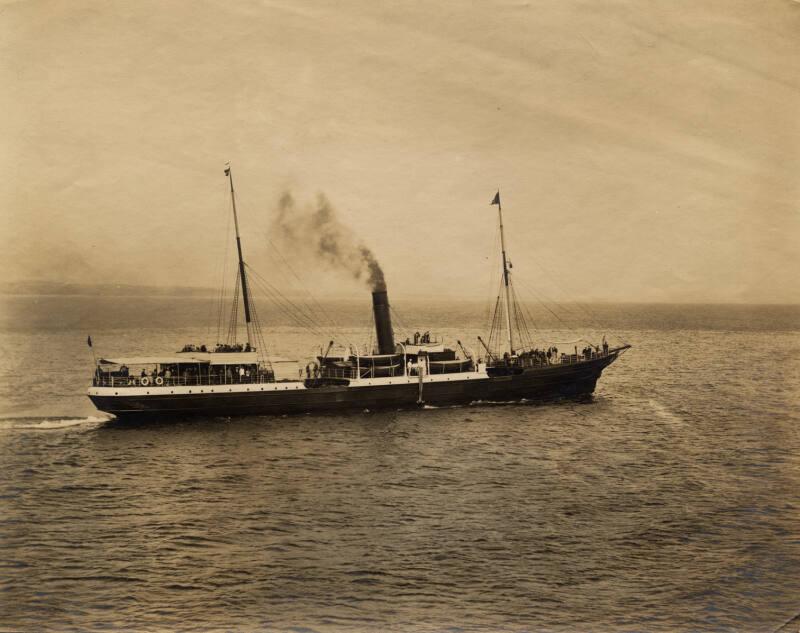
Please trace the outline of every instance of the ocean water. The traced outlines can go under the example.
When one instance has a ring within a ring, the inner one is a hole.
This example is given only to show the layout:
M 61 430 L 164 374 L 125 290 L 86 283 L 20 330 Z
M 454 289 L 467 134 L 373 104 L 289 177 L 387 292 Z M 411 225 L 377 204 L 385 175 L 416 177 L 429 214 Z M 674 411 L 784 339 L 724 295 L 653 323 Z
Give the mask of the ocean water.
M 216 313 L 201 299 L 70 297 L 4 298 L 0 324 L 0 631 L 130 630 L 141 631 L 795 631 L 800 625 L 800 308 L 774 306 L 565 306 L 562 319 L 544 311 L 533 315 L 544 339 L 565 342 L 606 332 L 634 346 L 605 372 L 591 402 L 543 405 L 518 403 L 320 416 L 258 417 L 118 423 L 95 411 L 84 394 L 93 368 L 85 337 L 91 333 L 97 355 L 174 351 L 187 342 L 213 341 Z M 369 324 L 369 304 L 329 303 L 323 308 L 337 323 L 309 333 L 265 305 L 261 316 L 272 352 L 304 358 L 331 337 L 358 341 Z M 396 329 L 424 329 L 473 345 L 486 316 L 482 304 L 397 302 Z

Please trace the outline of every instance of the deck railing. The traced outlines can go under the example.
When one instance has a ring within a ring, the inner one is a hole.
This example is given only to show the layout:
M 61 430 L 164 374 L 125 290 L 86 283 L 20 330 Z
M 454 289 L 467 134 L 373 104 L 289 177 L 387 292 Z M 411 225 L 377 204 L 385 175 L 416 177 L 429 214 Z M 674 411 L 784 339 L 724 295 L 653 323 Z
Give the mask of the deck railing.
M 93 378 L 93 386 L 112 387 L 158 387 L 181 386 L 203 386 L 249 384 L 260 384 L 274 382 L 274 377 L 270 374 L 262 374 L 246 377 L 219 375 L 169 376 L 129 376 L 104 373 Z
M 218 374 L 187 375 L 183 376 L 123 375 L 119 372 L 103 372 L 94 376 L 93 386 L 118 388 L 135 387 L 206 386 L 223 385 L 260 384 L 276 382 L 273 374 L 263 372 L 250 376 Z M 589 354 L 561 354 L 556 358 L 550 359 L 532 356 L 518 357 L 509 361 L 508 366 L 530 368 L 574 364 L 609 356 L 605 350 L 598 353 L 593 351 Z M 343 379 L 347 380 L 366 379 L 381 377 L 392 377 L 385 374 L 385 367 L 362 366 L 358 368 L 323 367 L 315 378 Z M 417 376 L 418 369 L 414 365 L 408 373 L 401 368 L 396 369 L 392 376 Z M 505 365 L 503 359 L 498 359 L 493 362 L 489 361 L 490 366 Z M 474 366 L 459 372 L 446 372 L 451 373 L 475 372 Z
M 594 360 L 608 356 L 610 354 L 605 351 L 595 352 L 594 349 L 591 353 L 583 354 L 561 354 L 554 358 L 531 356 L 522 356 L 511 359 L 507 362 L 508 366 L 529 368 L 544 367 L 555 365 L 567 365 Z M 489 364 L 496 366 L 506 364 L 503 358 L 498 358 Z

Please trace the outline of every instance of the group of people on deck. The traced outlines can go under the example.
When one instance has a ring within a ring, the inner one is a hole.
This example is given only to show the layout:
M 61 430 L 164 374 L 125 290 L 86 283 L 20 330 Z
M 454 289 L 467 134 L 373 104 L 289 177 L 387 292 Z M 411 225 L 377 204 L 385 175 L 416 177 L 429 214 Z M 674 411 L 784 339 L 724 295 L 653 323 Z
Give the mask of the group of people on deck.
M 244 345 L 239 343 L 231 345 L 227 344 L 218 343 L 215 347 L 215 352 L 250 352 L 255 350 L 249 342 Z
M 255 348 L 251 346 L 248 341 L 245 345 L 240 344 L 242 343 L 230 344 L 217 343 L 213 351 L 218 353 L 221 352 L 248 352 L 255 351 Z M 205 353 L 210 351 L 205 344 L 201 345 L 187 344 L 182 348 L 181 352 L 198 352 Z
M 117 386 L 122 386 L 126 384 L 130 386 L 146 386 L 208 384 L 231 384 L 260 382 L 270 378 L 270 372 L 260 370 L 257 365 L 240 364 L 234 365 L 215 366 L 208 372 L 204 369 L 198 372 L 198 367 L 176 365 L 156 366 L 149 370 L 143 367 L 138 374 L 130 372 L 129 368 L 123 364 L 117 371 L 103 371 L 99 365 L 95 370 L 94 384 L 99 385 L 108 383 Z
M 412 345 L 427 344 L 431 342 L 431 335 L 429 331 L 423 333 L 415 332 L 413 337 L 413 341 L 407 337 L 405 341 L 405 345 Z
M 603 337 L 602 346 L 597 346 L 588 345 L 579 352 L 577 346 L 574 347 L 574 356 L 562 353 L 559 358 L 559 349 L 555 346 L 548 347 L 545 351 L 536 348 L 518 353 L 517 357 L 525 364 L 541 365 L 562 362 L 574 362 L 582 358 L 587 360 L 601 356 L 601 347 L 603 356 L 608 355 L 609 347 L 605 337 Z M 513 360 L 511 356 L 506 352 L 503 358 L 506 365 L 512 364 Z

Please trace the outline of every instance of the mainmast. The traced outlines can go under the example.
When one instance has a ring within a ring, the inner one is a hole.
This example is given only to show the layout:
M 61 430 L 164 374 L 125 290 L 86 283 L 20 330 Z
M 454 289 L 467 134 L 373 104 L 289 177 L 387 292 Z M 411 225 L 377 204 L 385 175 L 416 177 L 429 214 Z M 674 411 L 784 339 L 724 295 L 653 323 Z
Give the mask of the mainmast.
M 237 214 L 233 181 L 230 164 L 226 165 L 225 174 L 229 179 L 235 229 L 236 241 L 238 253 L 239 269 L 239 273 L 244 306 L 247 335 L 247 344 L 251 346 L 251 319 L 250 306 L 245 265 L 243 258 L 241 242 L 239 230 Z
M 509 272 L 505 246 L 501 203 L 499 189 L 490 205 L 498 205 L 499 223 L 502 253 L 503 275 L 505 297 L 505 311 L 507 330 L 507 340 L 510 354 L 514 355 L 513 337 L 511 323 L 511 307 L 509 281 Z

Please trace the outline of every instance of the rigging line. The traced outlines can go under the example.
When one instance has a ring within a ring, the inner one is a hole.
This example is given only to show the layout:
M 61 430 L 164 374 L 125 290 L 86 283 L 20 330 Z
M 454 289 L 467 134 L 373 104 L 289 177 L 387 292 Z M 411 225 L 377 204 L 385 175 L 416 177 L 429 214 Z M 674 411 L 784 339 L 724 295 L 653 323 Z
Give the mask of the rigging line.
M 498 337 L 498 348 L 499 346 L 499 338 L 502 334 L 504 326 L 502 320 L 505 313 L 505 306 L 502 297 L 504 281 L 505 280 L 502 271 L 497 278 L 494 312 L 492 315 L 491 328 L 491 332 L 496 332 Z M 494 321 L 499 318 L 499 321 Z
M 367 351 L 372 350 L 374 351 L 377 346 L 377 340 L 375 340 L 375 346 L 373 346 L 373 337 L 375 333 L 375 315 L 374 310 L 371 313 L 371 326 L 369 329 L 369 336 L 367 344 Z
M 490 306 L 487 305 L 487 310 L 485 318 L 485 323 L 491 333 L 492 324 L 494 321 L 494 313 L 497 309 L 497 302 L 499 299 L 502 289 L 503 278 L 501 273 L 495 285 L 496 291 L 492 293 L 492 298 L 494 298 L 495 303 L 494 308 L 494 312 L 492 311 Z
M 407 327 L 400 314 L 399 311 L 390 305 L 390 311 L 394 318 L 394 321 L 399 324 L 399 328 L 402 337 L 403 332 L 408 338 L 410 335 L 410 329 Z M 373 320 L 374 322 L 374 315 Z
M 266 284 L 258 277 L 254 277 L 257 286 L 278 308 L 292 322 L 298 326 L 306 329 L 318 336 L 322 336 L 325 334 L 320 329 L 308 316 L 294 308 L 292 303 L 289 301 L 273 288 Z
M 576 314 L 575 310 L 569 306 L 573 304 L 583 309 L 584 314 L 599 321 L 596 317 L 589 312 L 586 307 L 579 302 L 573 301 L 571 296 L 559 282 L 555 276 L 547 270 L 532 253 L 529 257 L 543 273 L 548 280 L 551 281 L 564 297 L 567 302 L 562 304 L 547 296 L 542 290 L 541 295 L 548 299 L 554 306 L 558 305 L 570 314 Z
M 533 326 L 535 332 L 544 344 L 544 335 L 542 329 L 537 324 L 532 315 L 528 306 L 525 302 L 519 300 L 516 292 L 516 288 L 511 288 L 514 292 L 515 299 L 519 304 L 522 312 L 525 325 L 530 341 L 531 346 L 535 342 L 535 338 L 528 329 L 527 321 L 530 320 Z
M 308 317 L 300 312 L 293 310 L 291 304 L 284 301 L 281 296 L 265 285 L 259 277 L 254 276 L 253 280 L 259 290 L 261 290 L 278 308 L 290 321 L 299 326 L 310 331 L 316 335 L 321 336 L 324 334 L 312 323 L 309 323 Z
M 496 330 L 497 336 L 495 340 L 496 350 L 503 350 L 505 345 L 503 341 L 504 336 L 507 338 L 507 334 L 504 335 L 504 329 L 507 327 L 506 310 L 506 305 L 501 295 L 498 305 L 498 321 L 496 325 Z
M 323 336 L 325 335 L 316 324 L 310 321 L 306 315 L 293 308 L 291 304 L 283 300 L 281 296 L 275 293 L 267 287 L 259 280 L 258 287 L 265 295 L 268 299 L 272 301 L 285 316 L 289 318 L 290 322 L 311 332 L 317 336 Z
M 519 318 L 525 331 L 525 335 L 527 336 L 529 349 L 533 348 L 534 340 L 534 336 L 532 336 L 528 325 L 528 320 L 525 314 L 526 307 L 519 299 L 516 290 L 512 284 L 512 289 L 515 305 L 515 309 L 519 310 Z M 532 318 L 530 319 L 533 324 L 534 329 L 538 334 L 539 330 Z M 530 317 L 529 313 L 527 317 Z
M 291 267 L 288 262 L 271 242 L 272 248 L 268 252 L 275 269 L 281 269 L 286 268 L 298 282 L 293 287 L 303 291 L 305 294 L 309 294 L 308 290 L 305 288 L 297 275 Z M 295 299 L 295 304 L 298 310 L 302 310 L 316 320 L 315 312 L 317 308 L 313 307 L 305 298 Z M 280 255 L 281 260 L 278 259 L 273 251 L 275 251 Z M 320 313 L 324 311 L 319 310 Z
M 542 299 L 538 297 L 539 293 L 535 289 L 524 284 L 527 290 L 531 292 L 540 304 L 568 329 L 582 331 L 586 331 L 586 326 L 581 323 L 580 315 L 570 310 L 572 325 L 565 322 L 554 312 L 550 309 Z M 602 330 L 606 331 L 611 335 L 617 337 L 621 342 L 625 343 L 622 333 L 606 327 L 602 327 L 603 323 L 592 323 L 589 329 L 596 330 L 599 324 Z M 581 339 L 590 344 L 592 343 L 585 339 Z M 557 305 L 551 298 L 550 302 Z M 588 315 L 591 319 L 591 315 Z
M 538 294 L 532 287 L 528 287 L 527 284 L 523 283 L 523 287 L 530 291 L 531 293 L 537 301 L 543 307 L 560 323 L 567 329 L 577 329 L 576 326 L 577 324 L 571 326 L 567 323 L 557 314 L 552 310 L 547 305 L 538 295 Z
M 248 326 L 248 339 L 251 335 L 251 330 L 255 338 L 254 342 L 257 347 L 265 347 L 256 305 L 254 296 L 251 293 L 248 298 L 249 300 L 249 305 L 252 321 Z
M 231 222 L 232 214 L 229 212 L 231 203 L 228 198 L 228 212 L 226 212 L 227 220 L 225 238 L 225 250 L 221 265 L 222 272 L 221 277 L 220 289 L 217 319 L 217 329 L 216 342 L 220 343 L 221 339 L 222 326 L 224 315 L 224 300 L 226 292 L 226 282 L 228 274 L 228 263 L 230 246 Z
M 616 331 L 608 327 L 606 323 L 601 319 L 585 304 L 576 301 L 572 301 L 576 306 L 584 311 L 585 314 L 592 320 L 598 323 L 602 329 L 615 334 L 624 342 L 624 332 L 617 330 Z M 569 299 L 570 295 L 558 281 L 556 277 L 545 268 L 535 257 L 530 257 L 534 262 L 551 280 L 562 293 L 565 297 Z
M 499 331 L 498 322 L 498 318 L 500 319 L 500 323 L 502 323 L 502 315 L 498 314 L 502 311 L 502 304 L 500 295 L 498 294 L 496 299 L 494 312 L 490 328 L 488 340 L 488 346 L 494 356 L 495 347 L 493 341 L 494 337 L 499 340 L 501 334 Z
M 322 330 L 322 325 L 314 318 L 313 311 L 307 310 L 309 309 L 297 305 L 290 299 L 280 292 L 278 288 L 274 286 L 255 270 L 248 266 L 248 269 L 268 288 L 279 297 L 294 310 L 309 322 L 313 324 L 317 329 Z
M 523 350 L 526 342 L 528 347 L 532 347 L 532 339 L 518 301 L 516 293 L 512 284 L 511 288 L 514 310 L 514 315 L 520 339 L 523 339 Z M 525 337 L 527 337 L 527 341 L 525 341 Z
M 361 324 L 357 328 L 362 336 L 365 332 L 368 334 L 366 351 L 369 353 L 369 347 L 372 341 L 372 336 L 374 332 L 374 310 L 370 309 L 368 316 L 362 319 Z M 358 349 L 357 344 L 355 349 Z
M 564 286 L 559 282 L 557 277 L 543 265 L 535 255 L 531 253 L 530 258 L 534 263 L 555 286 L 564 296 L 566 299 L 571 300 L 574 295 L 566 290 Z
M 268 355 L 268 349 L 264 338 L 260 320 L 257 313 L 254 310 L 253 315 L 256 328 L 255 327 L 256 341 L 260 352 L 259 356 L 271 371 L 272 369 L 272 365 Z
M 496 279 L 495 272 L 499 267 L 501 256 L 499 245 L 500 237 L 499 226 L 495 225 L 494 237 L 492 242 L 492 246 L 490 251 L 494 256 L 490 259 L 491 255 L 487 258 L 490 264 L 487 279 L 487 291 L 484 312 L 484 322 L 488 323 L 491 310 L 492 299 L 499 293 L 493 292 L 494 285 L 493 280 Z
M 234 345 L 237 343 L 238 333 L 239 295 L 240 297 L 239 283 L 237 282 L 237 286 L 234 292 L 234 296 L 232 308 L 232 312 L 229 323 L 228 342 L 229 345 Z M 237 275 L 237 280 L 240 278 Z
M 581 327 L 580 321 L 576 318 L 575 313 L 571 310 L 567 310 L 565 304 L 560 304 L 549 297 L 540 290 L 536 290 L 532 285 L 528 285 L 527 283 L 520 279 L 523 289 L 530 293 L 533 298 L 550 312 L 563 324 L 568 327 L 571 327 L 578 329 Z M 571 316 L 564 315 L 567 319 L 572 320 L 573 324 L 574 325 L 570 326 L 553 311 L 547 307 L 546 303 L 550 303 L 554 308 L 559 307 L 564 308 L 564 311 Z
M 524 321 L 521 317 L 519 303 L 517 300 L 517 294 L 512 283 L 511 286 L 511 292 L 512 304 L 514 307 L 514 321 L 517 326 L 517 330 L 523 350 L 525 349 L 525 343 L 524 336 L 527 326 L 523 329 Z M 527 338 L 530 339 L 530 334 Z
M 274 243 L 268 235 L 265 236 L 269 244 L 279 256 L 287 268 L 299 283 L 301 289 L 306 292 L 312 301 L 329 321 L 333 327 L 338 328 L 340 327 L 338 323 L 327 311 L 310 291 L 300 277 L 291 266 L 280 250 Z
M 261 284 L 260 287 L 267 295 L 271 297 L 276 304 L 280 304 L 285 310 L 291 312 L 294 316 L 292 318 L 299 323 L 307 323 L 309 328 L 313 328 L 316 334 L 323 335 L 322 326 L 313 318 L 313 313 L 309 314 L 300 308 L 273 286 L 262 276 L 248 266 L 247 267 L 253 274 L 253 278 Z
M 520 301 L 521 308 L 525 313 L 532 324 L 534 329 L 539 336 L 543 336 L 543 332 L 536 322 L 526 302 Z M 516 298 L 516 288 L 514 288 L 515 296 Z
M 237 272 L 236 284 L 231 309 L 226 342 L 228 345 L 232 345 L 236 343 L 235 339 L 236 337 L 238 325 L 238 308 L 239 286 L 239 273 Z

